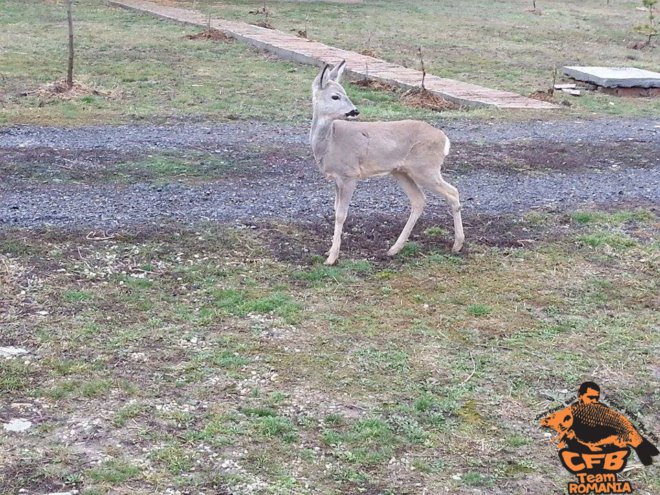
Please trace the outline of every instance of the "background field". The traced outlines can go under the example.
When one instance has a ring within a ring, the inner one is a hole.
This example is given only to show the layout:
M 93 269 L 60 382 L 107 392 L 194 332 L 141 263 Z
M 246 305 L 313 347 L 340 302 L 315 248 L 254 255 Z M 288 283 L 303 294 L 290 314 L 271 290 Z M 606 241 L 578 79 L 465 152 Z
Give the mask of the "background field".
M 0 122 L 62 123 L 73 124 L 175 118 L 302 121 L 309 118 L 309 83 L 315 69 L 279 61 L 238 44 L 185 39 L 196 30 L 106 6 L 103 2 L 79 1 L 76 7 L 76 79 L 102 92 L 63 101 L 38 95 L 41 86 L 63 78 L 66 70 L 66 17 L 62 2 L 2 0 L 0 45 L 3 49 L 0 97 Z M 550 88 L 554 67 L 569 64 L 598 65 L 627 65 L 658 70 L 657 50 L 634 50 L 626 47 L 641 36 L 634 34 L 633 27 L 645 21 L 644 13 L 635 9 L 639 2 L 617 0 L 608 5 L 602 0 L 537 2 L 543 14 L 530 12 L 531 1 L 486 2 L 470 0 L 459 2 L 368 2 L 353 4 L 314 2 L 267 1 L 268 22 L 282 31 L 307 30 L 308 37 L 343 48 L 370 52 L 387 60 L 419 68 L 417 47 L 423 47 L 426 67 L 430 73 L 525 94 Z M 579 98 L 563 97 L 574 106 L 554 113 L 561 115 L 657 115 L 660 111 L 659 99 L 614 98 L 596 93 Z M 405 115 L 433 119 L 439 115 L 400 106 L 397 94 L 364 91 L 352 85 L 348 93 L 360 107 L 365 118 L 399 118 Z M 262 1 L 238 2 L 181 1 L 176 4 L 218 16 L 250 22 L 264 21 L 261 15 L 249 14 L 263 6 Z M 471 117 L 518 118 L 539 117 L 531 112 L 469 111 Z M 443 118 L 462 117 L 465 112 L 444 112 Z

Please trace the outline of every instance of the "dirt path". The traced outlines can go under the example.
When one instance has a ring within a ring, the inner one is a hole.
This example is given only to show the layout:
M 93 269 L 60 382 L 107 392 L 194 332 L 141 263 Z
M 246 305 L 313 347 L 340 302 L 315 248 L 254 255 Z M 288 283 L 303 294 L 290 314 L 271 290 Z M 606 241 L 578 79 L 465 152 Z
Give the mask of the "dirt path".
M 332 188 L 317 171 L 307 144 L 307 128 L 300 125 L 286 127 L 257 123 L 211 125 L 185 123 L 176 125 L 112 126 L 71 129 L 31 127 L 0 128 L 0 228 L 84 228 L 109 230 L 174 222 L 193 224 L 204 220 L 238 224 L 275 220 L 314 224 L 332 215 Z M 660 122 L 649 119 L 594 120 L 496 124 L 468 122 L 441 123 L 453 142 L 452 153 L 446 164 L 445 177 L 461 190 L 466 225 L 479 216 L 519 215 L 532 209 L 566 210 L 596 204 L 651 205 L 660 202 Z M 199 153 L 245 164 L 217 176 L 206 178 L 171 177 L 166 180 L 117 182 L 94 178 L 107 167 L 162 152 L 177 155 Z M 362 182 L 352 202 L 351 216 L 358 221 L 377 215 L 380 219 L 405 220 L 409 204 L 394 182 L 385 178 Z M 425 220 L 449 225 L 449 216 L 441 199 L 431 196 Z M 39 179 L 34 178 L 34 170 L 40 170 Z

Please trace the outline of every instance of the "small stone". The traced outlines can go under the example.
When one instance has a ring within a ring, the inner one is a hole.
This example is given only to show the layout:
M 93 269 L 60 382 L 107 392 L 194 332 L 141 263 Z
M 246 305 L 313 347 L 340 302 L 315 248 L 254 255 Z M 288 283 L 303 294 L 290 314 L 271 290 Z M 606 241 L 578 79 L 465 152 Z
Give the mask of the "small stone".
M 6 347 L 0 347 L 0 357 L 6 358 L 8 359 L 23 355 L 28 354 L 27 350 L 21 348 L 10 346 Z
M 32 422 L 28 420 L 20 418 L 16 418 L 11 420 L 3 425 L 4 430 L 11 432 L 22 432 L 26 431 L 32 427 Z

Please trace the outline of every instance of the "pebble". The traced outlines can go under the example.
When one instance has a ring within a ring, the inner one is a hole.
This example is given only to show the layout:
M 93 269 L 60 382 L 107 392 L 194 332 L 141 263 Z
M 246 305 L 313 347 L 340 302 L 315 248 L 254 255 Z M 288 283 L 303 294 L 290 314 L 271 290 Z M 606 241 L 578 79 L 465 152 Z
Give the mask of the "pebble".
M 24 349 L 11 346 L 6 347 L 0 347 L 0 357 L 7 359 L 11 359 L 23 355 L 28 354 L 28 351 Z
M 32 427 L 32 422 L 26 419 L 20 418 L 15 418 L 6 423 L 3 426 L 4 430 L 11 432 L 15 432 L 18 433 L 26 431 Z

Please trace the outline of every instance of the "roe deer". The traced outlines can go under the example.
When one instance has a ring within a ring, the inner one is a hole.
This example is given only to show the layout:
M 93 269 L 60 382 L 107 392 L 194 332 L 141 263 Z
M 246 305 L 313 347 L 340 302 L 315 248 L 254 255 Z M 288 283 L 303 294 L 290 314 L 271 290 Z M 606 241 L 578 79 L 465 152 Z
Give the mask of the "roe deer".
M 390 122 L 359 122 L 351 119 L 360 113 L 350 100 L 340 82 L 345 66 L 345 60 L 329 70 L 327 63 L 312 84 L 313 118 L 310 135 L 314 157 L 322 173 L 336 184 L 334 237 L 325 264 L 330 265 L 335 263 L 339 255 L 343 225 L 346 219 L 350 200 L 355 190 L 357 179 L 391 174 L 399 183 L 411 201 L 411 213 L 399 237 L 386 254 L 393 256 L 402 249 L 424 208 L 426 200 L 422 188 L 427 188 L 444 196 L 450 205 L 453 214 L 455 237 L 452 252 L 460 252 L 464 241 L 464 236 L 458 190 L 441 177 L 441 165 L 449 152 L 450 142 L 444 133 L 425 122 L 409 120 Z

